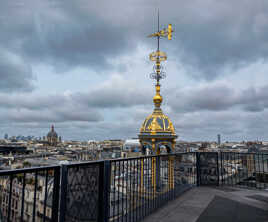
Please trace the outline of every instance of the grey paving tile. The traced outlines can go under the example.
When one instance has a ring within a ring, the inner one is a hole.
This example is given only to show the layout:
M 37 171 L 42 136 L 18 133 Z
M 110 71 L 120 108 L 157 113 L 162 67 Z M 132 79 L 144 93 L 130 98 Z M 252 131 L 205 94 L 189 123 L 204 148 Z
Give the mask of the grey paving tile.
M 233 206 L 236 210 L 238 206 L 247 211 L 247 212 L 252 209 L 250 217 L 251 219 L 256 216 L 260 221 L 255 220 L 249 221 L 251 222 L 263 222 L 265 217 L 267 216 L 267 220 L 268 222 L 268 217 L 265 212 L 266 208 L 268 211 L 268 204 L 262 201 L 253 199 L 246 196 L 253 195 L 263 195 L 268 197 L 268 192 L 265 192 L 253 190 L 248 190 L 236 188 L 216 189 L 212 187 L 197 187 L 188 191 L 175 200 L 172 201 L 152 214 L 146 217 L 143 222 L 197 222 L 195 221 L 202 222 L 206 220 L 198 221 L 200 216 L 205 214 L 207 220 L 206 222 L 214 221 L 221 222 L 218 218 L 220 217 L 225 218 L 221 214 L 229 216 L 225 222 L 249 222 L 248 221 L 243 221 L 245 218 L 238 213 L 234 212 L 229 209 L 229 206 Z M 220 209 L 215 214 L 206 214 L 204 212 L 211 208 L 211 204 Z M 222 201 L 228 207 L 222 208 L 223 204 L 218 204 L 219 199 L 221 203 L 222 197 L 226 201 Z M 218 202 L 215 202 L 215 195 Z
M 225 198 L 218 196 L 216 196 L 206 209 L 200 216 L 196 222 L 216 222 L 214 221 L 221 222 L 254 222 L 252 221 L 261 222 L 267 222 L 268 218 L 268 211 L 265 211 L 261 209 L 250 206 L 246 204 L 242 204 L 242 203 Z
M 247 197 L 255 199 L 261 201 L 268 203 L 268 197 L 263 195 L 249 195 L 251 196 L 247 196 Z

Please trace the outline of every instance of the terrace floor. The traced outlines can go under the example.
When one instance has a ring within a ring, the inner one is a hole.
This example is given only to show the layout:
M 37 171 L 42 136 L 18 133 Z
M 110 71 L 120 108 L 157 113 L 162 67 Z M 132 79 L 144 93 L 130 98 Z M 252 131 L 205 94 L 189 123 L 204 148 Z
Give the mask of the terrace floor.
M 264 191 L 249 189 L 243 189 L 232 187 L 197 187 L 188 191 L 173 201 L 170 202 L 166 205 L 144 219 L 143 222 L 268 222 L 268 191 Z

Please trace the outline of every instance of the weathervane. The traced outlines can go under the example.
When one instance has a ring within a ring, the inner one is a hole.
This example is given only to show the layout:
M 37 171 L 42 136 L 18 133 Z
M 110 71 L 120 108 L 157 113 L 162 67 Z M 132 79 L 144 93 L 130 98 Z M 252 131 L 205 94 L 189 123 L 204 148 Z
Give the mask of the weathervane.
M 149 57 L 151 61 L 155 61 L 156 63 L 153 68 L 153 70 L 154 72 L 150 74 L 150 78 L 158 80 L 157 81 L 157 85 L 159 85 L 159 80 L 165 78 L 166 76 L 164 71 L 163 73 L 163 68 L 160 63 L 163 61 L 167 60 L 167 56 L 165 52 L 161 52 L 159 49 L 159 42 L 161 37 L 167 37 L 169 41 L 170 40 L 172 39 L 172 33 L 173 31 L 171 23 L 170 25 L 169 23 L 168 28 L 165 28 L 161 30 L 159 28 L 159 10 L 158 13 L 158 32 L 152 34 L 147 37 L 156 37 L 158 41 L 157 50 L 156 52 L 152 52 L 149 56 L 151 57 Z
M 170 25 L 169 23 L 168 27 L 161 30 L 159 28 L 159 10 L 158 13 L 158 32 L 152 34 L 147 37 L 156 37 L 158 42 L 157 46 L 157 50 L 156 52 L 152 52 L 149 56 L 150 60 L 155 62 L 155 66 L 154 64 L 153 69 L 154 72 L 150 74 L 150 78 L 152 79 L 156 79 L 157 81 L 156 86 L 155 84 L 156 90 L 156 94 L 154 98 L 154 101 L 156 108 L 160 108 L 162 102 L 162 98 L 160 94 L 160 85 L 159 83 L 160 79 L 164 79 L 166 76 L 165 72 L 163 72 L 163 67 L 161 66 L 161 62 L 167 60 L 167 56 L 165 52 L 161 52 L 159 49 L 159 44 L 160 38 L 162 38 L 167 37 L 169 41 L 170 40 L 172 39 L 172 33 L 173 31 L 171 23 Z

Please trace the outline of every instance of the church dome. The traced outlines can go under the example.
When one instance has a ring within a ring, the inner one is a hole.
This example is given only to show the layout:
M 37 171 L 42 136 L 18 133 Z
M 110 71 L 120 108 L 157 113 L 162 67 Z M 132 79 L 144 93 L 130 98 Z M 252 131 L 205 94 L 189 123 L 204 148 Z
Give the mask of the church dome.
M 48 138 L 56 138 L 59 136 L 57 134 L 54 130 L 54 126 L 52 125 L 51 129 L 47 135 Z
M 47 135 L 47 137 L 58 137 L 57 133 L 55 132 L 50 131 Z

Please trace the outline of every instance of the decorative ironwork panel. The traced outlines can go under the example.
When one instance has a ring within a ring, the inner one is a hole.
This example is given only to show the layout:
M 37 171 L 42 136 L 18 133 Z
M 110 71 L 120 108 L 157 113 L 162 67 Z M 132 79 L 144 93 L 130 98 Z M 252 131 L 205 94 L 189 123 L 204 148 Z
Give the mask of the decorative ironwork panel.
M 100 169 L 98 164 L 88 165 L 72 166 L 68 168 L 67 185 L 66 211 L 65 221 L 68 222 L 98 221 L 98 213 L 99 181 Z
M 200 152 L 202 153 L 198 153 L 198 159 L 199 173 L 200 185 L 219 185 L 219 178 L 218 159 L 218 153 L 214 152 Z

